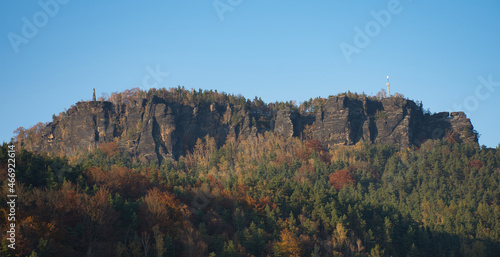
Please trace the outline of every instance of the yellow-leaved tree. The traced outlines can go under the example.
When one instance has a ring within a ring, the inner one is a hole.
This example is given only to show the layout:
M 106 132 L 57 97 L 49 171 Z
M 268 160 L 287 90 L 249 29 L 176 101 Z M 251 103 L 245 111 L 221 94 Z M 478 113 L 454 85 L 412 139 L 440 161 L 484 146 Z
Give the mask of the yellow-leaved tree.
M 297 236 L 292 233 L 288 228 L 285 228 L 285 229 L 281 231 L 280 237 L 281 241 L 279 242 L 278 243 L 278 247 L 282 256 L 288 257 L 289 256 L 301 256 L 301 249 L 300 242 Z

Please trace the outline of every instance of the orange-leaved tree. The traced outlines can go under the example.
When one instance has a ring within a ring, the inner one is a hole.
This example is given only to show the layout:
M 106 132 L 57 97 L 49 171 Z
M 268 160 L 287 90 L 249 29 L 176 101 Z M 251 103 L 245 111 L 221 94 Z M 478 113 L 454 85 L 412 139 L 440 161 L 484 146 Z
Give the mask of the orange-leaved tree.
M 339 190 L 346 185 L 352 184 L 355 185 L 356 181 L 349 170 L 347 169 L 342 169 L 344 170 L 339 170 L 329 175 L 329 181 L 333 187 L 337 190 Z
M 143 224 L 145 231 L 156 225 L 158 225 L 164 232 L 169 231 L 177 232 L 176 228 L 183 226 L 184 217 L 189 213 L 184 206 L 181 206 L 180 202 L 172 193 L 160 191 L 158 188 L 154 188 L 150 190 L 149 189 L 140 206 L 141 211 L 140 212 L 141 219 L 146 224 Z
M 92 167 L 87 171 L 83 172 L 88 176 L 88 182 L 100 186 L 104 186 L 110 190 L 112 194 L 119 193 L 122 197 L 135 199 L 145 194 L 145 190 L 149 187 L 149 182 L 144 175 L 136 172 L 132 169 L 124 167 L 117 166 L 113 165 L 109 170 L 103 170 L 98 167 Z

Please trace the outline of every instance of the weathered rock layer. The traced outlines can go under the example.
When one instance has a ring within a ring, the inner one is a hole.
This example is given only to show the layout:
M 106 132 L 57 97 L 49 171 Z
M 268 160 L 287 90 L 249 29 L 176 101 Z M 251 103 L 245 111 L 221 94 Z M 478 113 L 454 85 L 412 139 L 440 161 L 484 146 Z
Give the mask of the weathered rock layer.
M 41 130 L 39 140 L 30 145 L 31 150 L 37 152 L 46 152 L 71 156 L 90 150 L 105 142 L 117 142 L 120 150 L 128 153 L 139 161 L 161 161 L 167 158 L 175 159 L 193 149 L 197 139 L 207 136 L 214 137 L 217 144 L 222 145 L 229 138 L 244 138 L 268 131 L 272 131 L 285 137 L 315 138 L 328 148 L 333 148 L 339 145 L 352 145 L 362 141 L 376 143 L 395 144 L 401 147 L 418 146 L 428 139 L 438 139 L 451 135 L 464 142 L 477 144 L 477 136 L 470 121 L 463 112 L 424 114 L 421 107 L 411 100 L 395 97 L 380 99 L 342 96 L 330 97 L 315 107 L 314 111 L 304 112 L 284 107 L 280 109 L 267 105 L 268 112 L 246 106 L 215 102 L 198 104 L 186 104 L 175 101 L 169 101 L 153 96 L 147 99 L 138 98 L 127 104 L 120 105 L 105 101 L 80 102 L 67 111 L 64 118 L 54 120 Z

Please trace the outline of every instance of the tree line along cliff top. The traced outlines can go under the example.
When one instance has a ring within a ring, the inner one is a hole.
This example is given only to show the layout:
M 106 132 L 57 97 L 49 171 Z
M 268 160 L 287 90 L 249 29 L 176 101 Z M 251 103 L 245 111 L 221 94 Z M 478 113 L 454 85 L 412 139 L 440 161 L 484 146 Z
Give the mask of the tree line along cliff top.
M 53 116 L 53 121 L 46 124 L 40 123 L 29 129 L 18 128 L 15 139 L 22 147 L 34 152 L 73 156 L 92 149 L 103 143 L 116 142 L 120 150 L 126 152 L 133 158 L 139 161 L 161 161 L 167 159 L 176 159 L 192 150 L 198 139 L 208 136 L 215 138 L 216 144 L 222 146 L 228 138 L 241 139 L 272 131 L 284 137 L 297 137 L 305 140 L 312 139 L 319 141 L 325 149 L 331 149 L 341 145 L 353 145 L 359 142 L 373 143 L 394 144 L 402 148 L 411 147 L 418 147 L 427 140 L 448 137 L 456 141 L 478 145 L 477 135 L 470 121 L 463 112 L 444 112 L 433 114 L 424 111 L 421 104 L 400 96 L 384 97 L 377 97 L 349 92 L 326 98 L 314 98 L 297 105 L 294 101 L 266 103 L 256 96 L 253 100 L 212 90 L 189 90 L 180 87 L 167 89 L 152 89 L 145 91 L 133 89 L 100 98 L 96 101 L 80 101 L 65 112 Z

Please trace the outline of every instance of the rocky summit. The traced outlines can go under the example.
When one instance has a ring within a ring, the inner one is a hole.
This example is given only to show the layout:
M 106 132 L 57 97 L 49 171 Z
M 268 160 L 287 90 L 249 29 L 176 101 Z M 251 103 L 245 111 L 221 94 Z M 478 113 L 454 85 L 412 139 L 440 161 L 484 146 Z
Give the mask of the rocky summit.
M 142 162 L 154 161 L 159 162 L 167 158 L 176 159 L 193 149 L 198 139 L 208 136 L 213 137 L 218 145 L 222 145 L 230 138 L 237 139 L 251 137 L 267 132 L 276 133 L 284 137 L 299 137 L 305 140 L 314 139 L 322 143 L 323 147 L 330 149 L 340 145 L 353 145 L 359 142 L 394 144 L 402 148 L 420 145 L 427 140 L 448 137 L 467 143 L 478 145 L 478 138 L 470 121 L 463 112 L 443 112 L 431 114 L 423 110 L 422 105 L 401 97 L 378 98 L 355 94 L 348 94 L 312 99 L 297 106 L 293 104 L 280 102 L 267 104 L 258 99 L 251 101 L 241 97 L 210 91 L 189 91 L 182 88 L 168 90 L 164 89 L 146 91 L 134 90 L 127 95 L 114 93 L 109 99 L 79 102 L 47 124 L 45 124 L 33 135 L 20 140 L 23 147 L 38 153 L 44 152 L 57 155 L 75 156 L 83 152 L 89 151 L 104 143 L 116 142 L 120 151 L 129 153 L 131 157 Z

